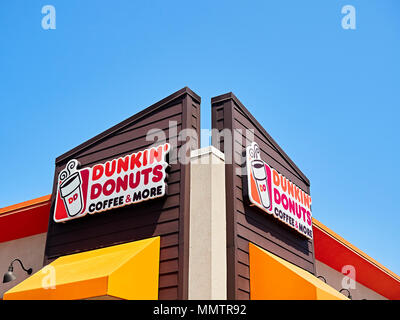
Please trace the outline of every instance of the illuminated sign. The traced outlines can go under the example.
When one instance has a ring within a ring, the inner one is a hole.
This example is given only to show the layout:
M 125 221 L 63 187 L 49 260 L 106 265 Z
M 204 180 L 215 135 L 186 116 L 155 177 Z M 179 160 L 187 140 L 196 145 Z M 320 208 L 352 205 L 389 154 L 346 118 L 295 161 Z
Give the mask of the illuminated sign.
M 79 169 L 79 163 L 76 159 L 69 161 L 65 169 L 61 171 L 58 177 L 57 193 L 53 221 L 60 222 L 82 217 L 88 214 L 92 214 L 164 196 L 166 192 L 166 169 L 168 165 L 166 158 L 171 146 L 167 143 L 162 145 L 108 161 L 103 164 L 97 164 L 90 168 Z
M 251 204 L 272 215 L 311 240 L 313 236 L 312 230 L 311 197 L 301 189 L 284 176 L 271 167 L 261 159 L 259 145 L 254 142 L 246 148 L 247 184 L 248 196 Z

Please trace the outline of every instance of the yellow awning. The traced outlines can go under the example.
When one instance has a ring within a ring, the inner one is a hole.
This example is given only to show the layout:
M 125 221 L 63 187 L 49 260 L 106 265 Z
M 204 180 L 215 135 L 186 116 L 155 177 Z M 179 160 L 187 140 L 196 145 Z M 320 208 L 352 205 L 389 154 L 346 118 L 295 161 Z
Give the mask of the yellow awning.
M 55 300 L 116 298 L 121 299 L 158 299 L 159 260 L 160 250 L 160 237 L 143 240 L 60 257 L 27 279 L 11 289 L 4 294 L 4 300 Z
M 310 273 L 280 258 L 273 254 L 266 251 L 251 243 L 250 242 L 249 247 L 250 277 L 250 298 L 253 300 L 348 300 L 348 298 Z

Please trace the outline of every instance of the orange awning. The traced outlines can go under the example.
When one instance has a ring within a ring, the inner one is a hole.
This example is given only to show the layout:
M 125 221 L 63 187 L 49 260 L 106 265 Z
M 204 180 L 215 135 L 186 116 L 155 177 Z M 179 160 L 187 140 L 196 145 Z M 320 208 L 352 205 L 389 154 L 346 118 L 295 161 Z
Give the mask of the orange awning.
M 348 298 L 313 275 L 301 268 L 296 266 L 289 262 L 284 260 L 273 254 L 266 251 L 251 243 L 249 245 L 250 273 L 250 296 L 252 300 L 348 300 Z
M 8 291 L 4 295 L 4 300 L 60 300 L 83 299 L 154 299 L 158 299 L 159 260 L 160 250 L 160 237 L 143 240 L 60 257 Z

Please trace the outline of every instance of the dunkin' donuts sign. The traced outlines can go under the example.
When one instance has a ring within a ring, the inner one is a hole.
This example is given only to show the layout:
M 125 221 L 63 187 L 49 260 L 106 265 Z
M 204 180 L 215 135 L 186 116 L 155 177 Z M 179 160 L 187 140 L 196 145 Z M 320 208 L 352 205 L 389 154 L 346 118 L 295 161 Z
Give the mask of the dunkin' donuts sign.
M 90 168 L 79 169 L 79 163 L 76 159 L 69 161 L 65 169 L 61 171 L 58 177 L 58 186 L 54 214 L 54 222 L 61 222 L 82 217 L 88 214 L 92 214 L 164 196 L 166 192 L 166 169 L 168 165 L 166 158 L 171 146 L 167 143 L 162 145 L 148 149 L 109 161 L 103 164 L 97 164 Z
M 246 148 L 247 184 L 248 196 L 251 204 L 272 215 L 289 226 L 310 239 L 313 237 L 312 230 L 311 197 L 301 189 L 262 160 L 260 156 L 260 150 L 258 144 L 254 142 Z

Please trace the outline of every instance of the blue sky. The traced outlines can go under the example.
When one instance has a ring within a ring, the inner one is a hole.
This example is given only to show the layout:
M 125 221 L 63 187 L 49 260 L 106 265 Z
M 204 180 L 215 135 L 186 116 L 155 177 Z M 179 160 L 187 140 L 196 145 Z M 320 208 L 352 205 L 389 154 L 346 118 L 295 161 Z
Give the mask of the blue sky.
M 398 120 L 400 115 L 400 4 L 397 0 L 341 1 L 173 1 L 113 1 L 3 0 L 0 4 L 0 90 L 1 126 L 0 208 L 51 193 L 56 157 L 184 86 L 188 86 L 202 97 L 201 128 L 210 128 L 210 97 L 231 91 L 237 96 L 310 179 L 313 202 L 313 216 L 387 267 L 400 275 L 398 183 L 400 176 L 397 166 L 399 154 Z M 349 3 L 356 8 L 356 30 L 344 30 L 341 26 L 341 8 Z M 43 30 L 41 7 L 51 3 L 56 9 L 56 30 Z

